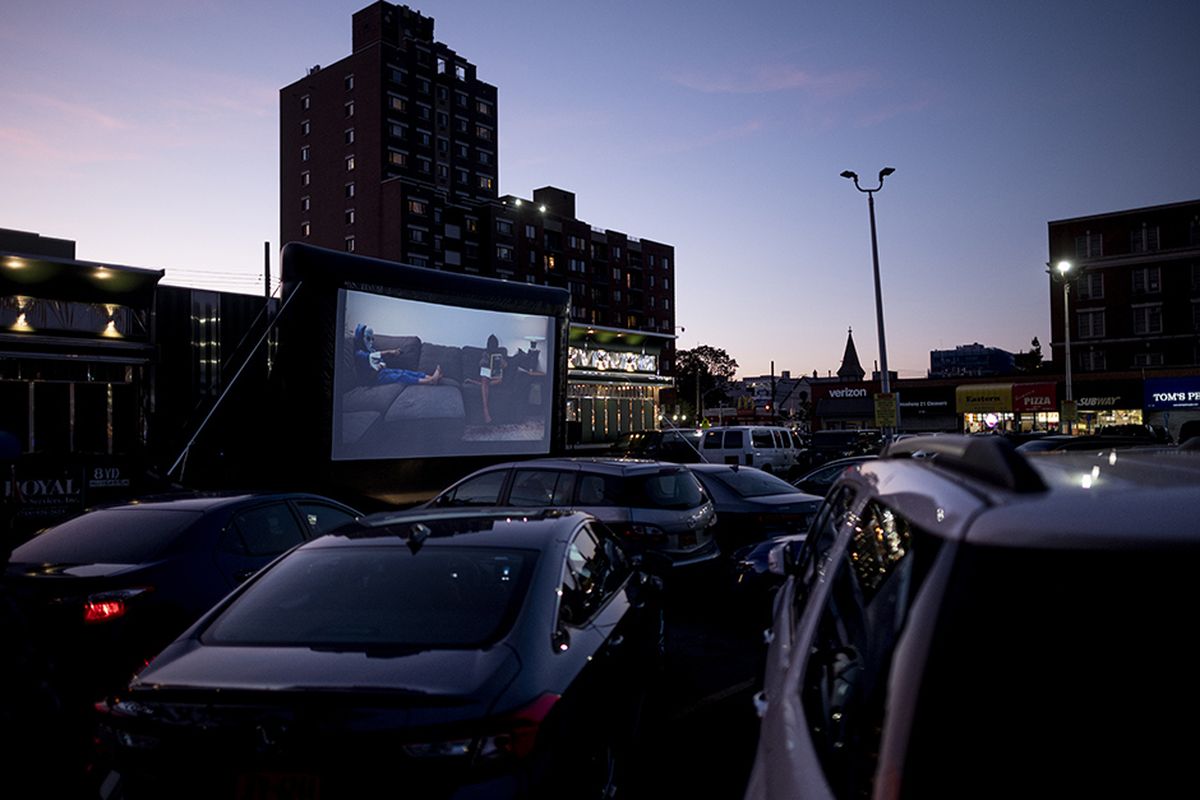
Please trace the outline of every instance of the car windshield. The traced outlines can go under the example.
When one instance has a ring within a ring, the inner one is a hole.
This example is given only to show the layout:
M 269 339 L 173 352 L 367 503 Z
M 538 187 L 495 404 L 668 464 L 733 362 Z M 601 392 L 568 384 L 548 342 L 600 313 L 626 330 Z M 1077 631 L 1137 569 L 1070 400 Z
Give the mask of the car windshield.
M 702 489 L 696 478 L 688 471 L 684 469 L 664 470 L 655 474 L 632 478 L 626 483 L 629 494 L 629 502 L 631 506 L 681 510 L 694 508 L 701 505 L 706 499 Z
M 758 497 L 783 494 L 793 494 L 797 492 L 797 488 L 775 476 L 757 469 L 729 469 L 705 473 L 708 477 L 721 483 L 741 497 Z
M 498 640 L 508 631 L 524 596 L 537 552 L 527 550 L 456 546 L 424 546 L 415 554 L 407 547 L 365 545 L 357 547 L 321 547 L 297 550 L 267 572 L 214 621 L 201 638 L 204 643 L 358 649 L 458 649 L 479 647 Z
M 193 510 L 174 510 L 151 508 L 124 507 L 91 511 L 55 526 L 14 550 L 10 560 L 17 563 L 66 564 L 93 564 L 97 563 L 134 564 L 153 560 L 170 550 L 186 527 L 200 518 L 201 512 Z

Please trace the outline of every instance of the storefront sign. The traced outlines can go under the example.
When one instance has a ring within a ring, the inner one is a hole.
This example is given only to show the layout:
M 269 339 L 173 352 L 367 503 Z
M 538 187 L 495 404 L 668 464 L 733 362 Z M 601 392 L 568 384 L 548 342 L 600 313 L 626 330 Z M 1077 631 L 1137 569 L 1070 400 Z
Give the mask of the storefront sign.
M 976 413 L 1009 412 L 1013 411 L 1013 386 L 1009 384 L 977 384 L 979 385 L 959 386 L 956 390 L 956 413 L 961 414 Z
M 874 396 L 875 410 L 875 425 L 880 428 L 897 427 L 897 395 L 893 393 L 881 393 Z
M 1076 382 L 1073 394 L 1080 411 L 1096 411 L 1120 409 L 1141 409 L 1143 402 L 1143 386 L 1141 380 L 1115 380 L 1100 382 Z
M 1144 407 L 1148 410 L 1200 409 L 1200 377 L 1146 379 L 1144 386 Z
M 618 351 L 595 348 L 568 347 L 569 367 L 573 369 L 585 369 L 601 371 L 612 371 L 650 373 L 656 373 L 658 368 L 658 357 L 654 354 Z
M 1057 402 L 1056 385 L 1052 383 L 1019 383 L 1012 386 L 1012 393 L 1013 411 L 1024 413 L 1051 412 L 1056 411 Z
M 4 498 L 11 503 L 16 522 L 48 522 L 79 513 L 83 506 L 82 486 L 75 470 L 51 471 L 39 474 L 30 474 L 19 469 L 15 481 L 8 477 L 4 483 Z

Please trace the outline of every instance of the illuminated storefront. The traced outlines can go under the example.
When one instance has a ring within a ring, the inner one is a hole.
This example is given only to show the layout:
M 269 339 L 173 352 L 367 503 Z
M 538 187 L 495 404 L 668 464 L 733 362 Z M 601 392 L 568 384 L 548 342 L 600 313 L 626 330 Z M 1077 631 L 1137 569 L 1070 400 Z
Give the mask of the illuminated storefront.
M 1049 382 L 1032 383 L 1004 383 L 961 385 L 956 389 L 956 412 L 963 417 L 962 430 L 967 433 L 988 432 L 1026 432 L 1036 430 L 1057 430 L 1059 426 L 1058 397 L 1056 384 Z
M 1095 433 L 1101 428 L 1122 425 L 1140 425 L 1144 421 L 1142 389 L 1142 380 L 1114 380 L 1101 383 L 1080 382 L 1075 385 L 1074 392 L 1078 416 L 1075 427 L 1078 433 Z
M 596 444 L 613 441 L 621 434 L 631 431 L 657 428 L 661 407 L 659 395 L 662 389 L 672 386 L 674 381 L 664 375 L 664 354 L 669 355 L 674 336 L 593 326 L 572 326 L 569 335 L 567 405 L 566 411 L 568 444 Z
M 1144 403 L 1147 424 L 1160 425 L 1168 430 L 1174 439 L 1178 438 L 1180 428 L 1186 422 L 1200 420 L 1200 376 L 1182 376 L 1166 378 L 1149 378 L 1144 381 Z

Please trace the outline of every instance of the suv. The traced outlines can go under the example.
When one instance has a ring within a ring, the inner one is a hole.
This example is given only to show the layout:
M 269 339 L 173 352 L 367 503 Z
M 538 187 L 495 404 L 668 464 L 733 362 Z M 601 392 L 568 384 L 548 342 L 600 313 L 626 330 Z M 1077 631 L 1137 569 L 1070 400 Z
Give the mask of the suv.
M 797 556 L 785 560 L 786 581 L 776 597 L 762 692 L 755 698 L 762 725 L 746 799 L 1073 796 L 1169 796 L 1192 783 L 1193 736 L 1171 734 L 1200 710 L 1200 686 L 1185 668 L 1168 667 L 1186 651 L 1194 621 L 1194 565 L 1200 553 L 1200 455 L 1170 448 L 1023 456 L 1001 437 L 941 436 L 894 443 L 882 457 L 849 468 L 834 485 Z
M 703 460 L 700 454 L 700 446 L 703 433 L 698 429 L 668 429 L 635 431 L 624 434 L 609 448 L 606 454 L 616 457 L 651 459 L 676 463 L 699 463 Z
M 468 506 L 536 508 L 561 507 L 588 512 L 614 530 L 632 553 L 654 551 L 666 557 L 674 568 L 709 562 L 720 556 L 713 530 L 717 518 L 713 503 L 694 475 L 685 467 L 675 464 L 645 460 L 592 458 L 543 458 L 493 465 L 470 474 L 429 501 L 426 507 L 455 507 Z

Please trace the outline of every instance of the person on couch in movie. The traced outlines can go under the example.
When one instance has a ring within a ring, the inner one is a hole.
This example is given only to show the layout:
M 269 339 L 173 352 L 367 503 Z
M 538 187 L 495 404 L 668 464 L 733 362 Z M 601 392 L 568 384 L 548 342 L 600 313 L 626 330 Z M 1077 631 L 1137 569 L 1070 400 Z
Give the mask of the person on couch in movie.
M 480 378 L 466 378 L 463 383 L 479 384 L 481 389 L 483 416 L 485 424 L 492 424 L 493 420 L 490 409 L 489 400 L 490 388 L 502 385 L 504 370 L 508 365 L 506 349 L 499 345 L 499 339 L 493 334 L 488 337 L 485 353 L 480 360 Z
M 354 339 L 354 359 L 356 376 L 359 384 L 368 386 L 394 383 L 411 384 L 437 384 L 442 380 L 442 370 L 439 364 L 432 374 L 419 371 L 387 367 L 388 356 L 394 356 L 397 351 L 382 351 L 375 349 L 373 328 L 364 324 L 358 324 L 355 330 Z

